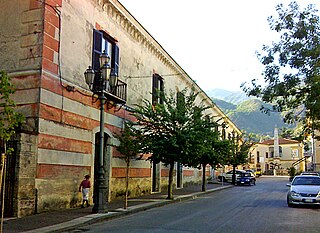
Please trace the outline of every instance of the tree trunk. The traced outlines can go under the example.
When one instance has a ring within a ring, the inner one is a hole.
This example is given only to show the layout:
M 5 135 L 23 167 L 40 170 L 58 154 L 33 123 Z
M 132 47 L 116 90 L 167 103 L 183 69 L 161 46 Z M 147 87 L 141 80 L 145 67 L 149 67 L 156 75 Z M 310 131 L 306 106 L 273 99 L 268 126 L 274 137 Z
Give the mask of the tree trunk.
M 236 166 L 233 165 L 233 169 L 232 178 L 232 184 L 235 185 L 236 179 L 236 174 L 235 169 L 236 171 Z
M 172 161 L 171 163 L 170 161 L 169 174 L 168 189 L 168 194 L 167 199 L 173 200 L 173 177 L 174 165 L 174 161 Z
M 130 163 L 130 159 L 126 159 L 126 179 L 125 194 L 125 198 L 124 209 L 127 209 L 128 205 L 128 195 L 129 179 L 129 173 Z
M 202 191 L 205 192 L 206 190 L 206 164 L 202 164 L 203 169 L 202 176 Z

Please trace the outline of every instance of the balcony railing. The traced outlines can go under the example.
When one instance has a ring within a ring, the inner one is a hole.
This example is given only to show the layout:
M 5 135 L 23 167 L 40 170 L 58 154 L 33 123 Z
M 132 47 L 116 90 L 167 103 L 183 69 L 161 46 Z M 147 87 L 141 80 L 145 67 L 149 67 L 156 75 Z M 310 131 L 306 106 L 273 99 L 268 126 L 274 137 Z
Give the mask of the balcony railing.
M 124 82 L 120 80 L 118 80 L 118 83 L 115 89 L 111 92 L 107 92 L 106 95 L 107 99 L 114 102 L 114 103 L 121 104 L 125 104 L 127 100 L 127 84 Z

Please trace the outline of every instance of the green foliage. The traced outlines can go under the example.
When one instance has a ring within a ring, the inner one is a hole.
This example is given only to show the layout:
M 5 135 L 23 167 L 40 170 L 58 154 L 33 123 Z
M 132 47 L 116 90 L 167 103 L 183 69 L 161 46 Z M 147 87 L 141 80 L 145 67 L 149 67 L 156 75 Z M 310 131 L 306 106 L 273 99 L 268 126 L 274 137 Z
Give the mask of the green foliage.
M 124 195 L 125 199 L 124 208 L 127 209 L 128 203 L 128 197 L 130 193 L 128 189 L 129 185 L 129 175 L 130 163 L 131 159 L 137 158 L 137 155 L 141 152 L 142 148 L 142 145 L 140 141 L 141 139 L 141 135 L 138 130 L 136 130 L 130 122 L 125 122 L 125 124 L 124 128 L 121 132 L 120 134 L 116 134 L 115 136 L 118 140 L 120 144 L 115 146 L 120 153 L 121 153 L 123 157 L 119 157 L 125 160 L 126 164 L 126 178 L 125 193 Z
M 187 140 L 190 135 L 188 136 L 190 119 L 195 112 L 195 101 L 197 94 L 193 93 L 189 95 L 185 95 L 186 91 L 182 93 L 183 98 L 178 105 L 176 98 L 173 93 L 169 96 L 165 96 L 163 93 L 159 93 L 163 102 L 162 104 L 152 105 L 148 100 L 144 100 L 144 104 L 136 107 L 133 114 L 137 119 L 136 125 L 141 134 L 146 136 L 140 141 L 144 144 L 143 151 L 152 154 L 151 160 L 160 161 L 168 165 L 175 161 L 179 161 L 183 163 L 182 159 L 184 153 L 188 153 L 190 146 Z M 206 108 L 201 108 L 202 112 Z
M 192 119 L 189 125 L 190 132 L 188 133 L 189 137 L 188 141 L 190 146 L 189 153 L 194 156 L 189 156 L 182 161 L 185 161 L 185 165 L 189 166 L 196 167 L 200 165 L 205 165 L 209 164 L 215 167 L 221 164 L 224 162 L 223 158 L 227 150 L 224 150 L 229 147 L 227 141 L 221 140 L 221 136 L 219 131 L 217 130 L 220 125 L 212 118 L 208 116 L 204 116 L 202 112 L 198 112 L 198 114 L 194 114 Z
M 250 150 L 253 144 L 251 138 L 245 138 L 243 141 L 240 137 L 240 135 L 238 135 L 234 132 L 233 132 L 229 135 L 228 139 L 230 144 L 230 154 L 228 160 L 228 164 L 234 166 L 234 167 L 242 164 L 246 164 Z
M 240 135 L 238 135 L 234 132 L 233 132 L 229 135 L 228 139 L 230 144 L 229 146 L 230 150 L 229 156 L 227 158 L 227 164 L 232 165 L 233 167 L 233 175 L 232 182 L 234 185 L 235 181 L 235 170 L 238 165 L 241 165 L 247 163 L 248 161 L 250 149 L 252 148 L 253 144 L 251 138 L 245 138 L 243 141 L 240 137 Z
M 0 74 L 0 140 L 4 141 L 5 142 L 9 140 L 16 132 L 17 131 L 15 131 L 18 126 L 23 120 L 24 118 L 22 114 L 15 112 L 14 107 L 15 109 L 16 105 L 15 102 L 9 97 L 15 93 L 15 88 L 11 82 L 10 77 L 3 71 L 1 71 Z
M 210 117 L 205 115 L 204 111 L 208 108 L 196 103 L 197 94 L 192 91 L 188 95 L 186 89 L 176 95 L 172 93 L 167 96 L 162 93 L 158 93 L 163 103 L 152 105 L 148 100 L 144 100 L 144 104 L 136 107 L 133 114 L 136 117 L 135 128 L 139 130 L 139 134 L 143 135 L 140 141 L 143 146 L 141 150 L 145 153 L 151 153 L 152 155 L 150 159 L 156 161 L 160 161 L 167 165 L 170 165 L 169 175 L 168 198 L 172 198 L 172 187 L 174 163 L 179 162 L 185 165 L 193 166 L 197 166 L 210 163 L 214 164 L 218 162 L 218 156 L 215 156 L 217 152 L 212 150 L 218 143 L 219 133 L 213 130 L 217 124 Z
M 139 153 L 141 153 L 142 147 L 141 142 L 140 144 L 141 136 L 138 130 L 135 130 L 130 122 L 126 122 L 123 130 L 122 130 L 120 134 L 116 134 L 115 136 L 119 141 L 119 145 L 115 146 L 119 152 L 123 155 L 123 157 L 126 161 L 130 161 L 130 159 L 136 158 Z
M 290 123 L 298 121 L 303 123 L 306 132 L 310 133 L 320 129 L 320 94 L 320 25 L 319 16 L 316 14 L 317 10 L 311 4 L 305 10 L 300 10 L 297 2 L 291 2 L 287 9 L 281 4 L 276 7 L 277 13 L 277 17 L 269 17 L 268 19 L 271 29 L 281 34 L 278 42 L 272 42 L 272 46 L 264 46 L 258 56 L 261 62 L 264 66 L 264 76 L 265 86 L 261 86 L 256 79 L 252 80 L 251 88 L 243 86 L 246 93 L 250 96 L 255 96 L 259 98 L 264 102 L 272 104 L 272 108 L 264 108 L 265 112 L 275 111 L 284 113 L 284 121 Z
M 288 167 L 287 170 L 290 177 L 294 177 L 295 176 L 297 172 L 295 168 L 296 167 L 290 166 L 292 167 Z

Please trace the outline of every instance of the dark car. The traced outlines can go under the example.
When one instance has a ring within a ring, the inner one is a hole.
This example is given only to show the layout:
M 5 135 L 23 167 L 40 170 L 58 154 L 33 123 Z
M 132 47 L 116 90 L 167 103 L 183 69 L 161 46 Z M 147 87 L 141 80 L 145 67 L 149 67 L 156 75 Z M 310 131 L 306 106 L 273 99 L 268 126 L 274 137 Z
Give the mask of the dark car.
M 255 185 L 256 183 L 256 179 L 253 173 L 249 172 L 244 172 L 246 173 L 242 173 L 237 179 L 237 185 L 244 185 L 246 184 L 251 185 Z

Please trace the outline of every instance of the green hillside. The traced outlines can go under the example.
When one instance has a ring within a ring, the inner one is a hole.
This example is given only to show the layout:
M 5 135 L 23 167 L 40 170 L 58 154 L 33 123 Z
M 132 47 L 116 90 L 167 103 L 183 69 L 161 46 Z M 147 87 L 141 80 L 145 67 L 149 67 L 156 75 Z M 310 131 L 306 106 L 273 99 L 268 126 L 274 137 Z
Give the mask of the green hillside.
M 260 109 L 262 105 L 261 101 L 257 99 L 252 99 L 246 100 L 237 105 L 221 100 L 215 99 L 213 97 L 213 100 L 222 111 L 242 130 L 244 130 L 249 133 L 252 133 L 266 135 L 273 135 L 274 128 L 276 127 L 280 128 L 285 127 L 289 128 L 291 126 L 284 123 L 280 113 L 270 113 L 270 115 L 261 112 Z

